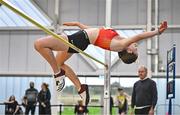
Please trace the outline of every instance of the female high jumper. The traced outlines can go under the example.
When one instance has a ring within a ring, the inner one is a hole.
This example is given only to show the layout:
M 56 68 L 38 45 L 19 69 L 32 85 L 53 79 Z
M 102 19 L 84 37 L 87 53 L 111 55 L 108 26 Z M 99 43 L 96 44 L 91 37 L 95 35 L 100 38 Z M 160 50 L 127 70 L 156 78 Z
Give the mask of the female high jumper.
M 80 49 L 84 51 L 88 46 L 90 44 L 92 44 L 106 50 L 117 52 L 122 61 L 127 64 L 131 64 L 131 63 L 135 62 L 138 57 L 137 48 L 137 44 L 136 42 L 146 39 L 151 38 L 156 35 L 159 35 L 164 32 L 167 28 L 167 22 L 165 21 L 161 23 L 160 27 L 156 30 L 151 31 L 142 33 L 129 38 L 125 38 L 118 34 L 114 29 L 101 27 L 103 28 L 92 28 L 81 23 L 77 22 L 66 22 L 62 25 L 69 26 L 76 26 L 80 28 L 80 30 L 74 34 L 70 35 L 61 34 L 60 37 L 63 38 Z M 87 105 L 89 102 L 89 96 L 88 85 L 84 84 L 81 84 L 78 78 L 71 68 L 66 64 L 64 63 L 75 53 L 79 53 L 70 47 L 59 40 L 54 38 L 53 36 L 46 36 L 36 40 L 34 44 L 36 50 L 45 58 L 52 68 L 52 69 L 54 73 L 55 82 L 56 80 L 57 91 L 61 91 L 63 88 L 65 84 L 65 80 L 64 79 L 66 75 L 71 81 L 72 81 L 76 88 L 80 96 L 84 101 L 84 105 Z M 58 51 L 57 55 L 55 56 L 54 57 L 53 51 Z

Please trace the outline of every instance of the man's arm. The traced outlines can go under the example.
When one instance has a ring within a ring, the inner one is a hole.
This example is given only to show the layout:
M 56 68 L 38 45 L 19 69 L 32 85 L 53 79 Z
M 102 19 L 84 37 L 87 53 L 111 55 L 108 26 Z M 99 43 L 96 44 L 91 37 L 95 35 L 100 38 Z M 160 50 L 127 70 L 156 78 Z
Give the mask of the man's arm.
M 154 109 L 156 105 L 157 101 L 157 97 L 158 99 L 157 94 L 157 89 L 156 84 L 153 80 L 152 85 L 152 90 L 151 88 L 152 94 L 152 104 L 151 108 L 149 112 L 149 115 L 154 115 Z
M 135 90 L 135 85 L 134 83 L 133 89 L 131 102 L 131 108 L 134 108 L 135 104 L 136 93 Z
M 153 109 L 155 108 L 157 101 L 157 97 L 158 99 L 157 94 L 157 90 L 156 83 L 154 81 L 152 84 L 152 103 Z
M 87 27 L 89 26 L 83 24 L 79 22 L 66 22 L 64 23 L 63 24 L 63 25 L 68 26 L 76 26 L 80 28 L 81 29 L 86 29 L 91 27 Z
M 28 88 L 25 92 L 25 96 L 27 96 L 28 90 Z

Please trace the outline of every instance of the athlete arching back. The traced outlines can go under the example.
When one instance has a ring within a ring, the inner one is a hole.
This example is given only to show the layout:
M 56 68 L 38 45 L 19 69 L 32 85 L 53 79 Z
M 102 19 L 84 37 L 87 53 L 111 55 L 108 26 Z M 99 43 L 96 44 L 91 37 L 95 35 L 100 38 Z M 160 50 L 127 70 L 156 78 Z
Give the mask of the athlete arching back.
M 158 30 L 156 30 L 148 32 L 144 32 L 135 36 L 131 37 L 131 39 L 125 39 L 120 36 L 117 32 L 112 29 L 96 28 L 91 28 L 85 25 L 78 22 L 67 22 L 63 25 L 70 26 L 78 26 L 81 30 L 74 34 L 69 36 L 65 35 L 59 35 L 63 38 L 67 40 L 71 43 L 83 50 L 85 50 L 89 44 L 93 44 L 107 50 L 114 51 L 118 52 L 119 56 L 124 63 L 129 64 L 133 63 L 137 59 L 138 55 L 137 52 L 137 48 L 135 47 L 135 43 L 139 41 L 144 39 L 151 38 L 156 35 L 158 35 L 165 31 L 167 28 L 167 22 L 163 22 Z M 78 78 L 72 69 L 67 65 L 65 63 L 74 53 L 78 53 L 79 52 L 74 52 L 74 50 L 59 41 L 59 40 L 55 39 L 51 36 L 46 36 L 35 41 L 34 46 L 35 44 L 35 49 L 45 58 L 52 68 L 52 69 L 54 73 L 54 77 L 56 82 L 57 90 L 60 91 L 64 88 L 65 81 L 63 75 L 64 77 L 64 74 L 73 82 L 79 94 L 84 101 L 84 105 L 87 105 L 89 102 L 89 98 L 88 85 L 84 84 L 81 84 Z M 58 51 L 56 58 L 54 55 L 52 51 L 55 51 L 53 50 Z M 83 43 L 83 45 L 80 44 Z

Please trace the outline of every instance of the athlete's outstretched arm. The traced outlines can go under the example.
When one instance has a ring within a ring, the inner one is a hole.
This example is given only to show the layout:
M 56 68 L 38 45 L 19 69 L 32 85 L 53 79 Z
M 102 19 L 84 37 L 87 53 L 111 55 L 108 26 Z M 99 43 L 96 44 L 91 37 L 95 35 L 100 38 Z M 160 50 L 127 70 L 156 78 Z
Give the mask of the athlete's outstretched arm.
M 167 22 L 165 21 L 163 22 L 162 22 L 158 30 L 151 31 L 147 32 L 144 32 L 140 34 L 134 36 L 128 39 L 122 39 L 122 41 L 125 46 L 123 47 L 126 47 L 133 43 L 140 41 L 144 39 L 146 39 L 156 36 L 154 35 L 158 35 L 164 32 L 167 28 Z
M 63 25 L 68 26 L 77 26 L 81 29 L 86 29 L 91 27 L 87 27 L 89 26 L 83 24 L 79 22 L 66 22 L 64 23 L 63 24 Z

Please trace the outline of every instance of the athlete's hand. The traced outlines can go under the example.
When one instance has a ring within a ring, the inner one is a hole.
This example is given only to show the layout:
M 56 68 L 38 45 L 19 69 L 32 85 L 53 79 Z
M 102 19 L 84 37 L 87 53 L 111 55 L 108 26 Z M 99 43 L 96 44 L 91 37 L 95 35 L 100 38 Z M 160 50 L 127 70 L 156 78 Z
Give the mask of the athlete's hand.
M 158 30 L 160 35 L 162 33 L 167 29 L 167 21 L 163 21 L 160 26 Z

